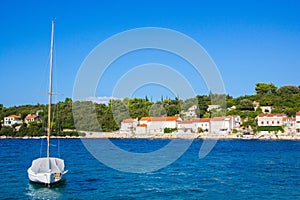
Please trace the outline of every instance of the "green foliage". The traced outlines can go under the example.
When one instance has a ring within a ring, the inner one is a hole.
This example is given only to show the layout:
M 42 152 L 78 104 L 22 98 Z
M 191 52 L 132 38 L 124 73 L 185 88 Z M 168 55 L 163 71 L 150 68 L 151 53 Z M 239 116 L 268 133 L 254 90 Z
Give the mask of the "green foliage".
M 256 83 L 256 85 L 255 90 L 257 94 L 274 94 L 276 92 L 277 88 L 273 83 L 268 84 L 266 83 Z
M 197 98 L 198 104 L 197 114 L 199 117 L 203 117 L 206 112 L 207 112 L 208 106 L 211 102 L 210 103 L 210 99 L 209 97 L 204 95 L 200 96 L 199 95 L 195 98 Z
M 178 128 L 164 128 L 164 133 L 171 133 L 178 130 L 176 129 Z
M 284 132 L 284 128 L 281 126 L 261 126 L 257 128 L 257 129 L 258 132 L 263 131 L 274 132 L 278 133 L 276 132 L 280 132 L 278 131 Z
M 264 106 L 268 105 L 273 106 L 272 113 L 284 113 L 289 116 L 295 116 L 295 112 L 300 111 L 300 88 L 296 86 L 284 86 L 277 88 L 273 83 L 257 83 L 255 87 L 256 94 L 234 98 L 228 95 L 219 94 L 199 95 L 194 98 L 184 100 L 179 100 L 179 98 L 171 99 L 165 99 L 162 97 L 161 101 L 155 102 L 149 101 L 148 97 L 143 98 L 125 98 L 122 100 L 110 100 L 108 105 L 95 103 L 87 101 L 79 102 L 72 102 L 72 98 L 67 98 L 63 101 L 52 105 L 52 113 L 51 134 L 60 136 L 69 135 L 79 135 L 78 133 L 66 132 L 62 131 L 65 129 L 75 130 L 75 122 L 77 131 L 115 131 L 119 129 L 122 120 L 129 118 L 139 118 L 149 116 L 169 116 L 178 115 L 181 110 L 187 111 L 192 105 L 197 105 L 196 115 L 201 118 L 228 115 L 239 115 L 243 120 L 242 126 L 246 129 L 250 128 L 254 130 L 258 129 L 256 119 L 257 115 L 262 112 L 259 107 L 255 112 L 253 106 L 253 101 L 260 102 L 260 106 Z M 38 112 L 41 119 L 41 123 L 31 123 L 28 125 L 24 124 L 16 131 L 18 127 L 10 127 L 0 126 L 0 135 L 13 136 L 42 136 L 46 134 L 47 114 L 47 105 L 29 105 L 15 106 L 6 108 L 0 103 L 0 118 L 3 122 L 4 117 L 10 115 L 21 115 L 22 121 L 29 114 L 35 114 Z M 220 105 L 221 109 L 214 110 L 207 112 L 208 105 Z M 226 107 L 236 106 L 235 110 L 226 111 Z M 73 112 L 76 112 L 76 120 L 73 116 Z
M 3 126 L 0 131 L 0 136 L 15 136 L 15 133 L 13 128 L 8 126 Z
M 299 87 L 294 86 L 290 85 L 286 85 L 288 86 L 283 86 L 279 88 L 276 92 L 279 96 L 281 96 L 295 94 L 299 93 Z
M 244 99 L 242 100 L 241 100 L 239 105 L 238 106 L 239 109 L 242 110 L 250 110 L 248 111 L 254 110 L 253 103 L 254 102 L 248 99 Z

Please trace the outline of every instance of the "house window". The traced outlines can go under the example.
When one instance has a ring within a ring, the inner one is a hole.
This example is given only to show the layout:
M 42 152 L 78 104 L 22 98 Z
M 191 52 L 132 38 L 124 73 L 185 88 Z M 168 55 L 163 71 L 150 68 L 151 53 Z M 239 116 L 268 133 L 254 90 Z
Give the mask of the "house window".
M 280 124 L 279 120 L 278 122 L 277 120 L 277 124 Z
M 274 124 L 274 121 L 272 121 L 272 124 Z
M 267 124 L 269 124 L 269 121 L 267 121 Z
M 264 123 L 262 120 L 261 124 L 263 125 Z

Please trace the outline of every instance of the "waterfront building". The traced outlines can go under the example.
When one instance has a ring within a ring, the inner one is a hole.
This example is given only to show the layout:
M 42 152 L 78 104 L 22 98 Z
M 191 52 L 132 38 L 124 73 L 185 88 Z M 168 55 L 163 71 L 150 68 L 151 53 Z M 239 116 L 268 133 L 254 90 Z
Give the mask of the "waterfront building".
M 195 118 L 193 119 L 192 120 L 193 126 L 193 130 L 194 132 L 198 132 L 199 128 L 200 129 L 203 131 L 209 131 L 210 129 L 210 122 L 211 118 Z
M 258 122 L 257 121 L 259 127 L 260 126 L 283 126 L 284 124 L 284 119 L 288 117 L 284 114 L 259 114 L 257 118 Z
M 124 119 L 121 123 L 120 133 L 134 133 L 136 130 L 138 124 L 138 120 L 136 119 Z

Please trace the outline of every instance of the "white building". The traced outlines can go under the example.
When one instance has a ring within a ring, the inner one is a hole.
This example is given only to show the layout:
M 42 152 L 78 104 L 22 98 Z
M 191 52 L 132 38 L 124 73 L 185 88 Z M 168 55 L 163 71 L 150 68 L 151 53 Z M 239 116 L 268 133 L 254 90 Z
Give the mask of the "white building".
M 20 116 L 14 115 L 9 115 L 11 116 L 4 117 L 4 126 L 11 126 L 15 124 L 22 124 L 22 121 Z
M 271 113 L 273 108 L 272 106 L 260 106 L 261 109 L 264 114 L 269 113 Z
M 218 105 L 208 105 L 207 111 L 216 110 L 220 110 L 221 107 Z
M 121 123 L 120 133 L 134 133 L 136 130 L 138 124 L 138 120 L 136 119 L 124 119 Z
M 259 114 L 257 118 L 258 120 L 258 126 L 283 126 L 284 124 L 284 118 L 286 118 L 288 117 L 284 114 Z
M 154 134 L 163 133 L 165 128 L 177 128 L 177 123 L 183 120 L 178 116 L 172 116 L 168 117 L 142 117 L 139 122 L 139 125 L 137 133 L 143 134 L 143 131 L 147 131 L 144 134 L 148 133 L 149 134 Z
M 193 130 L 194 132 L 198 132 L 199 128 L 201 128 L 203 132 L 204 131 L 209 131 L 210 129 L 210 122 L 211 118 L 196 118 L 192 119 L 193 126 Z
M 198 106 L 194 105 L 190 107 L 186 112 L 182 111 L 181 114 L 182 115 L 184 119 L 189 119 L 197 117 L 197 107 Z
M 290 117 L 284 117 L 283 120 L 283 124 L 285 127 L 286 131 L 291 132 L 296 132 L 296 118 Z
M 194 130 L 194 126 L 192 120 L 184 120 L 180 122 L 178 122 L 178 131 L 181 132 L 188 132 L 186 131 L 192 132 Z
M 233 131 L 233 129 L 237 128 L 240 126 L 241 120 L 240 116 L 224 116 L 220 117 L 213 117 L 210 121 L 210 132 L 213 134 L 227 134 Z
M 25 123 L 28 124 L 30 122 L 37 121 L 38 122 L 42 119 L 38 118 L 40 117 L 36 115 L 32 115 L 30 114 L 26 116 L 25 119 Z

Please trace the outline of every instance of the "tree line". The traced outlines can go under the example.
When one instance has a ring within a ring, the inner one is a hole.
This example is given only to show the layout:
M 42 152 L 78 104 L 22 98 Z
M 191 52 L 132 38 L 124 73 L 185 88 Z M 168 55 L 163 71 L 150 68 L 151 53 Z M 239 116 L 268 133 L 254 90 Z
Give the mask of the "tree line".
M 58 136 L 79 136 L 78 132 L 71 130 L 98 131 L 103 131 L 107 132 L 119 130 L 120 126 L 122 120 L 128 118 L 139 118 L 149 116 L 167 116 L 182 115 L 182 110 L 187 111 L 192 105 L 197 105 L 196 113 L 198 118 L 228 115 L 239 115 L 243 120 L 243 127 L 250 127 L 257 130 L 256 118 L 258 114 L 263 113 L 260 108 L 255 110 L 252 102 L 259 102 L 259 106 L 273 106 L 272 113 L 283 113 L 291 117 L 296 115 L 296 112 L 300 110 L 300 87 L 289 85 L 277 88 L 273 83 L 256 83 L 255 88 L 256 94 L 237 97 L 235 98 L 229 95 L 219 94 L 199 95 L 192 99 L 181 100 L 177 97 L 173 99 L 167 98 L 162 99 L 156 102 L 149 101 L 148 97 L 142 98 L 111 99 L 107 104 L 100 104 L 89 101 L 79 101 L 73 102 L 71 98 L 67 98 L 63 101 L 52 105 L 52 111 L 51 134 Z M 36 105 L 29 105 L 15 106 L 7 108 L 0 104 L 0 135 L 24 137 L 22 136 L 41 136 L 46 135 L 47 109 L 47 105 L 38 104 Z M 34 114 L 38 112 L 42 122 L 32 122 L 28 124 L 24 123 L 20 126 L 16 126 L 9 127 L 3 126 L 3 118 L 10 115 L 19 115 L 23 121 L 28 114 Z M 208 111 L 208 107 L 212 104 L 226 104 L 219 108 Z M 76 110 L 77 116 L 74 120 L 73 113 L 73 109 Z M 90 120 L 95 116 L 97 120 Z M 224 98 L 224 102 L 220 101 Z M 70 131 L 62 131 L 67 129 Z

